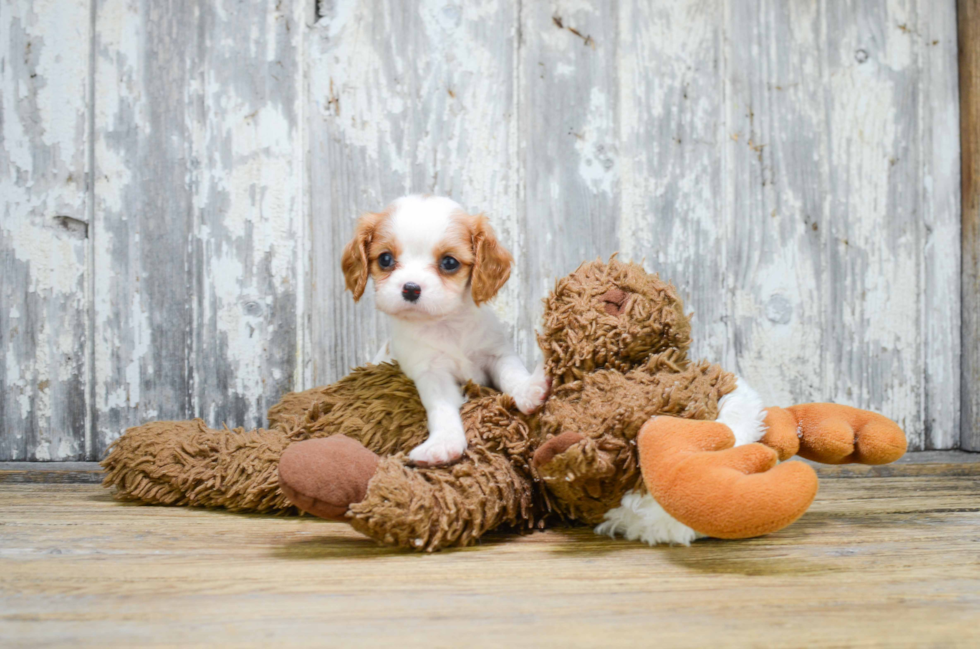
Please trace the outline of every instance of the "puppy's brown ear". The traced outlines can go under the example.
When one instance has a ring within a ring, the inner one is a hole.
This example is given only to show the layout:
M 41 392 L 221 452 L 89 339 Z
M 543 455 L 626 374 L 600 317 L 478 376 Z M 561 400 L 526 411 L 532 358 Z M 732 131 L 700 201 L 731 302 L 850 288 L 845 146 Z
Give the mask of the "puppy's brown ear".
M 511 254 L 499 243 L 487 218 L 483 214 L 475 216 L 472 227 L 472 242 L 474 254 L 474 261 L 471 277 L 471 292 L 475 303 L 479 305 L 493 298 L 509 277 L 512 260 Z
M 346 289 L 351 291 L 355 302 L 361 298 L 366 286 L 369 274 L 369 247 L 378 225 L 385 215 L 377 213 L 367 212 L 358 219 L 352 238 L 343 251 L 341 262 L 342 270 L 345 279 Z

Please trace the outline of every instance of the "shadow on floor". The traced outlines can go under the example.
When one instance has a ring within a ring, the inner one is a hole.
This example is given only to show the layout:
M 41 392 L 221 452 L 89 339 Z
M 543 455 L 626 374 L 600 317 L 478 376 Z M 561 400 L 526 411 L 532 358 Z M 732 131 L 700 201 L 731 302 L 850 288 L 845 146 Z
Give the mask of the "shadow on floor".
M 423 557 L 432 554 L 405 548 L 383 546 L 371 539 L 360 535 L 342 524 L 336 524 L 337 533 L 332 535 L 327 531 L 320 537 L 287 540 L 272 552 L 277 558 L 297 560 L 324 559 L 379 558 L 397 556 L 414 556 Z M 489 548 L 515 541 L 519 535 L 496 532 L 485 536 L 476 544 L 465 547 L 452 547 L 439 550 L 435 554 L 444 555 L 471 552 L 479 552 Z
M 365 537 L 337 536 L 324 535 L 319 537 L 290 540 L 273 549 L 272 554 L 275 558 L 289 560 L 339 560 L 380 558 L 416 554 L 406 549 L 380 546 L 373 540 Z

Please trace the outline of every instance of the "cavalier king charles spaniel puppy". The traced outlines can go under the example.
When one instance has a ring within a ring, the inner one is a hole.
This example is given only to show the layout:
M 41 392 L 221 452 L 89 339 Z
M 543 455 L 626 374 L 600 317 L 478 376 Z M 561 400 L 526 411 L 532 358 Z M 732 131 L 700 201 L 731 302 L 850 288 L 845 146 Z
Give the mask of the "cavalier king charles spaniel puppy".
M 415 384 L 427 414 L 429 438 L 409 453 L 410 460 L 419 467 L 454 463 L 468 447 L 459 410 L 465 401 L 461 388 L 468 380 L 494 387 L 510 396 L 525 415 L 538 409 L 550 390 L 541 365 L 532 373 L 527 370 L 510 343 L 501 322 L 485 303 L 493 298 L 509 277 L 512 256 L 498 241 L 485 215 L 469 215 L 459 204 L 445 197 L 413 195 L 398 199 L 381 212 L 362 214 L 341 258 L 346 287 L 357 301 L 363 296 L 369 276 L 374 282 L 375 306 L 390 317 L 390 338 L 373 362 L 394 360 Z

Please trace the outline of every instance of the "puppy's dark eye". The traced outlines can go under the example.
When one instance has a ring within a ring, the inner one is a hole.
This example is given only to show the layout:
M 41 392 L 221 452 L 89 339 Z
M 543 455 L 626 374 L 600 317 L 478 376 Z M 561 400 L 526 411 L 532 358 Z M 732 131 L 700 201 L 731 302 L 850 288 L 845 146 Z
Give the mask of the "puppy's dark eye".
M 381 269 L 385 270 L 389 269 L 393 267 L 395 262 L 393 255 L 389 252 L 383 252 L 378 258 L 378 263 Z
M 445 272 L 450 273 L 454 272 L 460 268 L 460 262 L 452 256 L 447 255 L 442 258 L 440 262 L 440 268 Z

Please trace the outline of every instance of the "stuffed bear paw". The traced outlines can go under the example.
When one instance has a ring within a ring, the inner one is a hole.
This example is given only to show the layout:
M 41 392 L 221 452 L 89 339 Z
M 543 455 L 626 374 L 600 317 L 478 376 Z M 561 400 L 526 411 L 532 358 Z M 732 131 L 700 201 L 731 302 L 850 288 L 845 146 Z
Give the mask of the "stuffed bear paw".
M 280 489 L 290 502 L 303 511 L 322 518 L 341 521 L 345 520 L 350 506 L 363 500 L 368 490 L 368 485 L 377 470 L 380 458 L 358 441 L 342 435 L 335 435 L 330 437 L 310 439 L 294 443 L 287 447 L 280 458 L 278 469 Z

